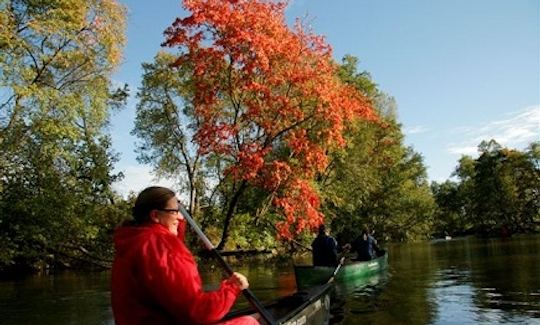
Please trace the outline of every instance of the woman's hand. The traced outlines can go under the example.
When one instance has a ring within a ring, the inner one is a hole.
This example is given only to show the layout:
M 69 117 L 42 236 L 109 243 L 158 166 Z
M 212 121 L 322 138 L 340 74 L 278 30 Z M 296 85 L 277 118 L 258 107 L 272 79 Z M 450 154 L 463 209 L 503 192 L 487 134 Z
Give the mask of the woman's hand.
M 229 279 L 232 283 L 234 283 L 242 290 L 249 288 L 249 283 L 247 279 L 244 275 L 240 273 L 234 272 Z

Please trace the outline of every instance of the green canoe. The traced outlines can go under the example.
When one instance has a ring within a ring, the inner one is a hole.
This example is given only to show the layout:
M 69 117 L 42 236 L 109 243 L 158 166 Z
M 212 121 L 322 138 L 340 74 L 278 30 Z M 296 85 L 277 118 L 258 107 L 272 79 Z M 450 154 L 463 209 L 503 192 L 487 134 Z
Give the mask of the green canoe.
M 388 265 L 388 254 L 386 251 L 384 255 L 372 260 L 368 261 L 347 263 L 343 265 L 337 274 L 334 281 L 340 283 L 344 283 L 352 281 L 357 283 L 363 279 L 368 279 L 373 275 L 378 273 L 386 269 Z M 325 283 L 329 280 L 336 268 L 334 267 L 303 265 L 296 265 L 294 266 L 297 288 L 304 288 Z

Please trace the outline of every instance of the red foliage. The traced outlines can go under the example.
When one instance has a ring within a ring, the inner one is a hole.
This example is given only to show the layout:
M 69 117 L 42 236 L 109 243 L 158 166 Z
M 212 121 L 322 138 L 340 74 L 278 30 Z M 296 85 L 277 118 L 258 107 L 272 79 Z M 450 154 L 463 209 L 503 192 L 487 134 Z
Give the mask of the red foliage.
M 287 25 L 284 18 L 285 2 L 254 0 L 184 0 L 183 6 L 192 15 L 177 20 L 167 29 L 165 45 L 179 48 L 180 52 L 176 65 L 187 64 L 193 67 L 194 102 L 196 115 L 201 122 L 195 138 L 203 154 L 214 152 L 228 156 L 234 163 L 226 172 L 237 179 L 242 179 L 278 195 L 273 204 L 285 218 L 278 226 L 282 237 L 289 238 L 307 228 L 315 228 L 323 221 L 318 193 L 311 183 L 312 178 L 327 166 L 327 150 L 345 145 L 343 135 L 348 122 L 355 118 L 375 118 L 367 100 L 353 88 L 340 82 L 331 55 L 331 48 L 322 37 L 305 30 L 298 21 L 292 30 Z

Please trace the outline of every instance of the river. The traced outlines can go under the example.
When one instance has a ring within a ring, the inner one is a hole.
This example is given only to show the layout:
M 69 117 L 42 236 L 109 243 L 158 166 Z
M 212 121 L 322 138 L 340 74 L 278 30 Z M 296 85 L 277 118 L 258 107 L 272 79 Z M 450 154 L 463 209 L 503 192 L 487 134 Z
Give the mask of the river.
M 372 278 L 366 285 L 337 286 L 333 307 L 333 321 L 340 324 L 540 324 L 540 236 L 516 236 L 507 240 L 467 238 L 408 244 L 393 244 L 386 247 L 389 252 L 389 270 L 383 274 Z M 109 272 L 94 273 L 64 272 L 53 276 L 30 276 L 19 280 L 0 282 L 0 324 L 113 324 L 109 300 Z M 292 264 L 283 264 L 278 267 L 264 263 L 250 263 L 238 269 L 249 277 L 253 292 L 261 301 L 294 292 L 295 286 Z M 202 275 L 206 282 L 216 282 L 219 278 L 219 271 L 215 267 Z M 239 306 L 247 304 L 241 300 Z

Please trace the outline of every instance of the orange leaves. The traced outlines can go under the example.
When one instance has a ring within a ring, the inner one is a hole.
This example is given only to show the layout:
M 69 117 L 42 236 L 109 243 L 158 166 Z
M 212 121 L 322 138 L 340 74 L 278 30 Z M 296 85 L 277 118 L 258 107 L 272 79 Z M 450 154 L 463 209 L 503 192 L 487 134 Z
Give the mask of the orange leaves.
M 235 129 L 229 125 L 222 123 L 217 124 L 206 124 L 202 127 L 198 129 L 194 139 L 199 143 L 199 153 L 203 154 L 207 154 L 211 152 L 218 154 L 225 154 L 231 151 L 230 145 L 228 139 L 235 135 Z
M 191 15 L 175 21 L 165 32 L 166 38 L 164 45 L 180 49 L 177 63 L 192 68 L 193 98 L 198 124 L 195 140 L 204 154 L 217 153 L 232 163 L 225 173 L 237 180 L 245 180 L 278 196 L 274 203 L 276 209 L 282 213 L 284 219 L 280 227 L 282 236 L 288 238 L 307 228 L 316 227 L 322 220 L 319 198 L 310 180 L 328 164 L 326 152 L 335 147 L 344 145 L 343 133 L 350 121 L 356 118 L 374 118 L 370 105 L 362 95 L 339 80 L 336 67 L 331 58 L 332 49 L 324 38 L 304 28 L 299 19 L 292 30 L 286 25 L 284 14 L 286 2 L 258 0 L 183 0 L 183 6 Z
M 282 212 L 285 217 L 284 221 L 277 223 L 276 227 L 278 228 L 280 236 L 286 239 L 292 238 L 303 231 L 309 229 L 314 229 L 323 222 L 324 216 L 319 212 L 320 204 L 319 196 L 313 189 L 309 183 L 303 180 L 296 180 L 290 183 L 286 196 L 276 198 L 273 203 Z
M 238 178 L 246 180 L 251 180 L 257 177 L 260 171 L 263 167 L 265 162 L 264 159 L 267 153 L 271 151 L 271 147 L 261 148 L 259 143 L 252 143 L 246 144 L 241 147 L 237 155 L 237 164 L 235 165 L 237 172 L 242 172 L 235 176 Z
M 271 162 L 263 172 L 263 182 L 262 186 L 270 191 L 275 191 L 281 188 L 283 184 L 287 182 L 292 173 L 292 169 L 288 162 L 276 160 Z

